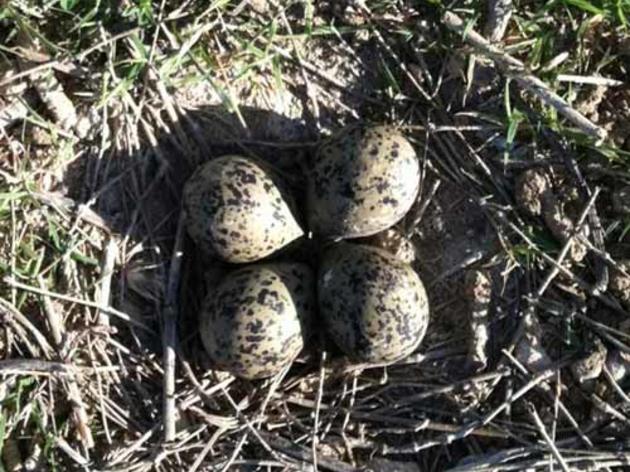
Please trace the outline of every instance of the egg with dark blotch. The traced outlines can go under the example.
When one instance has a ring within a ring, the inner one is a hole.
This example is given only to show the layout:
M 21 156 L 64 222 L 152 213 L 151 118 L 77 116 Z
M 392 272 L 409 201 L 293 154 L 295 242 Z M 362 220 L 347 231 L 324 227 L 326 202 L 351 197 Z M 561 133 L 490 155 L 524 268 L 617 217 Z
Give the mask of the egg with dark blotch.
M 278 179 L 253 160 L 245 157 L 234 155 L 227 155 L 212 160 L 198 168 L 185 185 L 183 197 L 187 221 L 187 230 L 194 241 L 205 253 L 216 256 L 228 262 L 243 263 L 259 260 L 275 252 L 303 235 L 303 231 L 297 222 L 291 209 L 292 202 L 289 196 L 281 190 Z
M 410 355 L 418 346 L 425 334 L 429 320 L 429 308 L 427 296 L 423 283 L 412 267 L 380 249 L 362 245 L 343 243 L 328 251 L 325 255 L 318 274 L 318 302 L 320 313 L 325 321 L 328 333 L 339 348 L 353 359 L 364 362 L 379 363 L 396 361 Z
M 205 349 L 216 367 L 240 377 L 252 379 L 269 377 L 279 372 L 294 360 L 301 350 L 310 333 L 315 299 L 314 292 L 315 278 L 309 267 L 298 263 L 270 263 L 251 265 L 231 273 L 206 297 L 201 315 L 200 332 Z
M 392 127 L 377 126 L 366 128 L 355 127 L 342 132 L 325 143 L 318 150 L 315 163 L 309 177 L 308 198 L 309 227 L 317 235 L 332 238 L 352 238 L 373 235 L 394 225 L 407 213 L 417 197 L 420 180 L 420 167 L 415 151 L 407 139 Z

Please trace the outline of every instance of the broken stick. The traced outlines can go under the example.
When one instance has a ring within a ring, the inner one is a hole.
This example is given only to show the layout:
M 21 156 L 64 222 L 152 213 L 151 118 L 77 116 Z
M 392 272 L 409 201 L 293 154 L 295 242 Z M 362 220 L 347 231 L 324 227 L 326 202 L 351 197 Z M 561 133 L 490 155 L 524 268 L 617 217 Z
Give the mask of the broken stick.
M 175 440 L 176 430 L 175 378 L 176 362 L 176 328 L 179 309 L 178 302 L 178 297 L 180 282 L 180 275 L 183 256 L 183 243 L 185 232 L 185 212 L 181 209 L 173 250 L 169 271 L 165 296 L 163 342 L 164 346 L 164 374 L 163 389 L 164 441 L 169 442 Z
M 524 63 L 504 52 L 499 48 L 493 45 L 485 38 L 467 25 L 462 18 L 451 12 L 447 12 L 442 16 L 442 21 L 448 28 L 461 34 L 464 40 L 471 45 L 481 53 L 490 58 L 498 65 L 507 76 L 513 79 L 520 85 L 535 95 L 546 104 L 553 107 L 587 135 L 597 138 L 599 143 L 603 142 L 607 136 L 607 131 L 589 120 L 580 113 L 572 108 L 570 104 L 552 90 L 540 79 L 528 71 Z

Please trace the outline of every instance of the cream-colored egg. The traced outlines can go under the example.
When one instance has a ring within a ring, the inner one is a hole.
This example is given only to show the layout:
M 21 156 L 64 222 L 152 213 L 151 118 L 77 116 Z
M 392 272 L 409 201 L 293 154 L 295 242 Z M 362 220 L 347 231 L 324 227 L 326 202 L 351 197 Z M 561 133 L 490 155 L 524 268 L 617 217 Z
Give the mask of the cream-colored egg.
M 396 129 L 385 126 L 377 126 L 365 129 L 356 127 L 342 133 L 323 144 L 318 151 L 315 164 L 309 177 L 308 200 L 308 217 L 310 228 L 316 235 L 332 238 L 352 238 L 372 235 L 391 227 L 404 217 L 416 199 L 419 190 L 420 170 L 418 159 L 411 144 Z
M 233 155 L 228 155 L 211 160 L 196 170 L 184 187 L 184 205 L 187 215 L 187 229 L 190 235 L 204 252 L 217 256 L 226 261 L 236 263 L 252 262 L 264 258 L 302 236 L 303 232 L 292 212 L 290 197 L 277 186 L 278 180 L 256 162 L 249 158 Z
M 309 334 L 314 306 L 314 277 L 308 265 L 295 263 L 252 264 L 228 275 L 206 298 L 201 316 L 200 331 L 202 341 L 211 359 L 219 369 L 227 370 L 237 376 L 251 379 L 267 377 L 275 374 L 292 362 L 301 350 Z
M 426 292 L 422 282 L 412 267 L 383 250 L 369 246 L 345 243 L 341 243 L 327 252 L 320 267 L 318 275 L 318 301 L 320 313 L 325 321 L 328 332 L 339 348 L 355 360 L 374 363 L 389 362 L 403 358 L 412 353 L 418 346 L 425 334 L 429 320 L 429 306 Z

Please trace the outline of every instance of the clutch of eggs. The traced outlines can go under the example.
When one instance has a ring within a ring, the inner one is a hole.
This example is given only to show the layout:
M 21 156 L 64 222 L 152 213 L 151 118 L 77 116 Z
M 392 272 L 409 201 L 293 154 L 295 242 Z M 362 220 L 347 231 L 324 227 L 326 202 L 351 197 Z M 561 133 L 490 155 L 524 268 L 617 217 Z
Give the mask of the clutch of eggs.
M 237 155 L 228 155 L 211 160 L 199 168 L 188 181 L 184 190 L 184 207 L 187 213 L 187 229 L 198 248 L 225 261 L 245 265 L 228 274 L 205 299 L 201 316 L 200 331 L 205 349 L 216 366 L 244 378 L 262 378 L 276 374 L 292 362 L 302 349 L 318 312 L 329 335 L 341 350 L 354 360 L 365 362 L 391 362 L 407 356 L 417 348 L 426 331 L 429 317 L 427 295 L 422 282 L 411 266 L 384 250 L 361 244 L 339 243 L 329 247 L 319 265 L 317 280 L 308 265 L 288 262 L 254 262 L 267 258 L 304 234 L 293 200 L 282 181 L 257 160 Z M 330 241 L 374 235 L 392 227 L 404 217 L 417 197 L 419 185 L 419 164 L 412 145 L 392 127 L 350 127 L 324 143 L 317 152 L 317 160 L 308 176 L 306 220 L 315 237 Z

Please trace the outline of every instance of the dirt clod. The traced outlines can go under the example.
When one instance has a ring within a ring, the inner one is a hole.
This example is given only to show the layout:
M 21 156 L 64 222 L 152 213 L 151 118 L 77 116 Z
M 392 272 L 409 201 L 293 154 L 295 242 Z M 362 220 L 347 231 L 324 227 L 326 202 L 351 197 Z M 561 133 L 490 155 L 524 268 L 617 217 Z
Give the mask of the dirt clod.
M 542 168 L 534 168 L 521 173 L 517 178 L 515 185 L 515 197 L 519 206 L 532 216 L 540 216 L 542 213 L 543 199 L 544 193 L 548 191 L 550 184 L 547 173 Z
M 625 305 L 630 306 L 630 275 L 625 275 L 630 273 L 630 260 L 623 260 L 618 262 L 619 267 L 623 272 L 615 268 L 611 271 L 609 288 Z
M 587 356 L 577 361 L 571 365 L 571 371 L 578 382 L 581 383 L 598 378 L 601 373 L 605 363 L 607 355 L 607 348 L 597 337 L 593 342 L 591 347 Z
M 618 349 L 613 349 L 608 352 L 606 360 L 606 367 L 611 374 L 614 380 L 619 383 L 623 382 L 630 372 L 630 354 Z
M 576 190 L 569 182 L 563 172 L 548 172 L 541 168 L 534 168 L 524 172 L 517 177 L 515 184 L 515 198 L 520 207 L 532 216 L 542 216 L 547 227 L 555 238 L 561 243 L 566 243 L 571 239 L 571 246 L 569 251 L 570 259 L 575 262 L 581 262 L 587 254 L 587 247 L 577 239 L 575 232 L 577 215 L 575 213 L 575 207 L 578 199 Z M 587 237 L 589 233 L 588 226 L 583 226 L 580 231 L 582 236 Z
M 539 372 L 547 368 L 551 365 L 551 359 L 542 344 L 542 330 L 539 322 L 534 316 L 528 315 L 524 321 L 524 332 L 523 336 L 516 346 L 514 354 L 517 360 L 533 372 Z
M 472 270 L 467 273 L 465 281 L 465 291 L 469 304 L 470 329 L 469 348 L 469 359 L 475 370 L 481 370 L 486 367 L 488 360 L 486 351 L 489 338 L 489 327 L 488 312 L 491 299 L 491 281 L 490 276 L 486 271 L 476 270 Z

